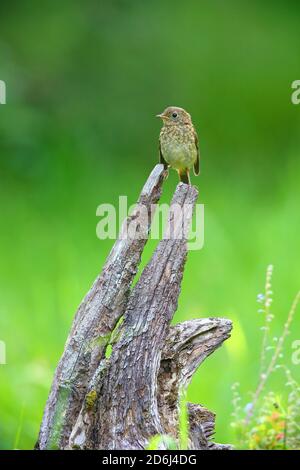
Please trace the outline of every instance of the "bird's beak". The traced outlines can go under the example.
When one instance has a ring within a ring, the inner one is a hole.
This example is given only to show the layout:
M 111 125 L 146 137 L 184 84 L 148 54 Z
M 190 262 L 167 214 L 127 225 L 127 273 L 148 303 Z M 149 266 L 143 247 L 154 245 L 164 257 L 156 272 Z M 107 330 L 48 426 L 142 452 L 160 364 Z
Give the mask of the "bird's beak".
M 156 117 L 163 119 L 163 114 L 157 114 Z

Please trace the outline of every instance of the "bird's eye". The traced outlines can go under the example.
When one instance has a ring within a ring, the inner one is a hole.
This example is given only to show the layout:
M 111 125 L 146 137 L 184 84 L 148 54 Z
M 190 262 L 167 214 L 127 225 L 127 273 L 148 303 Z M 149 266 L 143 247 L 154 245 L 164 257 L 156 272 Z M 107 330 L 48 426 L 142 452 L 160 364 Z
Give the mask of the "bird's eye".
M 178 114 L 176 113 L 178 112 L 173 112 L 172 115 L 173 118 L 176 118 Z

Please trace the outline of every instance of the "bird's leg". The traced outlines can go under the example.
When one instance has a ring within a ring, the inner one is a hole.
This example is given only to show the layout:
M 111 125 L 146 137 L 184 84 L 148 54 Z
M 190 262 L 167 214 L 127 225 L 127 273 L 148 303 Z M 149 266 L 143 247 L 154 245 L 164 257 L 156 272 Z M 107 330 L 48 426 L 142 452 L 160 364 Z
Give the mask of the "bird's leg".
M 189 174 L 189 170 L 188 168 L 184 168 L 186 169 L 178 170 L 178 172 L 180 181 L 186 184 L 191 185 L 191 183 Z

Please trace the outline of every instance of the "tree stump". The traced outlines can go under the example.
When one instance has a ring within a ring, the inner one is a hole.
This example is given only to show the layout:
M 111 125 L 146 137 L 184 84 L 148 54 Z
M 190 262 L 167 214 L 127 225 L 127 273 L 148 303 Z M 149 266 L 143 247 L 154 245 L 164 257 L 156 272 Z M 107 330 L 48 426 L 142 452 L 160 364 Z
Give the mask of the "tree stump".
M 169 326 L 176 310 L 187 253 L 187 235 L 198 193 L 195 187 L 179 183 L 175 191 L 170 207 L 166 232 L 135 286 L 131 287 L 149 234 L 156 204 L 160 198 L 163 181 L 166 175 L 163 165 L 156 165 L 143 188 L 133 213 L 128 216 L 100 274 L 78 309 L 62 356 L 58 365 L 45 409 L 36 449 L 144 449 L 153 435 L 168 434 L 177 439 L 179 393 L 187 386 L 198 366 L 229 337 L 232 325 L 229 320 L 221 318 L 196 319 Z M 214 431 L 214 414 L 200 405 L 188 404 L 189 426 L 189 449 L 216 449 L 229 448 L 210 441 Z M 108 358 L 107 346 L 112 344 L 112 352 Z M 177 208 L 182 210 L 179 218 Z

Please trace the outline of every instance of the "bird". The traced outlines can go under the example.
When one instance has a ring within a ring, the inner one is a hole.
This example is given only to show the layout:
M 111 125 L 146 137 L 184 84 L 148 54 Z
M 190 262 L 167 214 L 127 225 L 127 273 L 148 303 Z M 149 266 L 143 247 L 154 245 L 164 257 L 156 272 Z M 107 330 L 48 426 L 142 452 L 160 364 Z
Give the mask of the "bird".
M 159 161 L 163 164 L 166 169 L 170 167 L 177 170 L 180 181 L 189 185 L 191 184 L 189 172 L 192 166 L 194 169 L 194 174 L 198 175 L 200 170 L 199 165 L 200 156 L 198 138 L 197 134 L 192 122 L 191 116 L 187 111 L 182 108 L 174 106 L 168 106 L 162 113 L 157 115 L 163 122 L 163 126 L 161 129 L 159 139 Z

